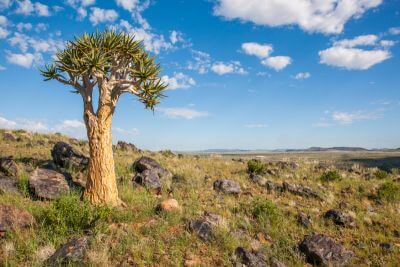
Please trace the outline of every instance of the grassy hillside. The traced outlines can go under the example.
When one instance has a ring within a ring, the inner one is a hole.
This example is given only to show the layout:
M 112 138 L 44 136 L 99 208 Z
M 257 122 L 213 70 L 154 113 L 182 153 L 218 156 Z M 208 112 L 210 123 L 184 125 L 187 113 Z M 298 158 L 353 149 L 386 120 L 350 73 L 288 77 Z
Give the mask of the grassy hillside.
M 260 180 L 251 179 L 248 172 L 248 158 L 219 156 L 176 155 L 168 151 L 160 152 L 139 151 L 115 149 L 116 170 L 118 179 L 120 197 L 126 203 L 126 207 L 112 210 L 106 207 L 93 207 L 79 200 L 80 193 L 78 189 L 58 200 L 45 201 L 34 198 L 28 188 L 27 179 L 33 170 L 51 160 L 51 150 L 56 141 L 66 141 L 87 154 L 88 148 L 85 142 L 58 135 L 27 134 L 21 130 L 13 133 L 19 140 L 4 140 L 4 130 L 0 130 L 0 157 L 12 156 L 21 169 L 17 179 L 20 193 L 4 193 L 0 195 L 0 204 L 9 204 L 29 211 L 36 219 L 36 225 L 30 229 L 8 232 L 0 241 L 0 265 L 11 266 L 40 266 L 58 247 L 74 237 L 89 236 L 90 245 L 84 259 L 84 265 L 111 266 L 233 266 L 237 260 L 235 249 L 239 246 L 264 255 L 267 262 L 278 260 L 288 266 L 305 266 L 305 257 L 297 248 L 305 235 L 314 232 L 329 236 L 354 253 L 349 265 L 396 266 L 400 261 L 400 181 L 399 170 L 394 168 L 387 172 L 371 167 L 363 167 L 364 162 L 360 160 L 354 165 L 335 164 L 335 159 L 324 158 L 288 157 L 286 161 L 270 161 L 266 158 L 250 163 L 249 168 L 260 175 Z M 174 175 L 164 181 L 161 192 L 156 192 L 131 183 L 133 177 L 132 164 L 136 159 L 143 155 L 153 158 Z M 222 222 L 215 231 L 215 236 L 209 241 L 204 241 L 189 229 L 188 222 L 193 219 L 202 217 L 205 212 L 221 215 Z M 289 191 L 268 190 L 267 184 L 282 184 L 282 182 L 306 186 L 317 192 L 320 198 L 300 196 Z M 224 194 L 213 189 L 213 181 L 223 178 L 234 180 L 240 184 L 242 192 L 238 195 Z M 345 212 L 352 220 L 352 224 L 340 226 L 323 216 L 330 208 Z M 180 211 L 170 212 L 157 209 L 162 200 L 175 198 L 181 207 Z M 307 228 L 298 220 L 301 213 L 309 217 L 313 223 Z M 82 174 L 69 170 L 76 181 L 83 178 Z

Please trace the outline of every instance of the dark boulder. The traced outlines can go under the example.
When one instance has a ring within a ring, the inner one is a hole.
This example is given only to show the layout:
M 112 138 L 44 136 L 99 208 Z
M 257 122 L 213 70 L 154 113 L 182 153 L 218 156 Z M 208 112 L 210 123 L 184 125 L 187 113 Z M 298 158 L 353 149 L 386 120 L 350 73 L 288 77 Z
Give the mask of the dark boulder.
M 333 209 L 329 210 L 325 213 L 324 218 L 327 219 L 332 220 L 336 225 L 345 226 L 355 226 L 355 224 L 354 219 L 350 216 L 339 210 L 336 210 Z
M 149 170 L 145 170 L 145 171 L 136 174 L 133 179 L 134 183 L 144 186 L 149 189 L 157 189 L 161 188 L 162 184 L 161 180 L 158 174 L 155 172 Z
M 8 205 L 0 204 L 0 236 L 4 236 L 4 233 L 8 231 L 14 231 L 17 229 L 23 229 L 31 227 L 35 224 L 35 220 L 33 216 L 28 212 L 24 210 Z
M 250 173 L 249 178 L 250 180 L 256 183 L 258 183 L 262 182 L 263 178 L 262 176 L 254 173 Z
M 69 192 L 70 188 L 68 182 L 71 178 L 66 175 L 52 170 L 41 168 L 37 168 L 31 175 L 29 178 L 29 187 L 32 192 L 36 197 L 44 199 L 56 199 Z
M 133 164 L 133 168 L 135 172 L 141 173 L 147 170 L 155 173 L 161 177 L 165 176 L 169 176 L 171 175 L 169 171 L 162 167 L 158 162 L 151 158 L 143 156 L 136 160 Z
M 0 175 L 0 194 L 9 193 L 15 194 L 19 194 L 19 192 L 16 179 L 12 177 L 1 177 Z
M 116 144 L 116 149 L 124 151 L 132 151 L 134 152 L 139 151 L 137 147 L 134 144 L 122 141 L 118 141 L 117 146 Z
M 331 264 L 334 266 L 345 266 L 354 254 L 341 245 L 337 243 L 331 238 L 327 236 L 319 234 L 313 234 L 305 236 L 299 247 L 300 251 L 305 254 L 307 261 L 312 264 L 317 265 L 327 265 Z
M 303 185 L 293 185 L 286 182 L 282 182 L 283 190 L 291 193 L 297 195 L 305 197 L 315 198 L 323 200 L 322 199 L 322 198 L 320 195 L 320 194 L 308 187 Z
M 240 194 L 241 192 L 241 188 L 239 183 L 235 181 L 226 179 L 219 179 L 221 180 L 216 180 L 213 185 L 214 190 L 229 194 Z
M 81 171 L 85 170 L 87 168 L 89 160 L 84 154 L 65 142 L 57 142 L 52 149 L 51 153 L 54 163 L 60 167 L 65 168 L 72 168 Z
M 211 223 L 206 220 L 203 217 L 202 219 L 198 219 L 190 220 L 188 224 L 188 226 L 189 230 L 196 234 L 204 241 L 210 241 L 214 238 L 214 234 L 213 229 Z
M 249 267 L 264 267 L 268 266 L 262 254 L 258 253 L 253 253 L 249 251 L 242 247 L 238 247 L 237 249 L 236 247 L 235 253 L 241 263 Z
M 79 238 L 75 238 L 71 240 L 67 243 L 63 245 L 58 249 L 56 251 L 48 260 L 47 258 L 47 264 L 51 266 L 58 266 L 72 263 L 76 263 L 81 262 L 84 258 L 87 250 L 89 246 L 88 237 L 81 237 Z
M 20 141 L 20 138 L 16 135 L 11 132 L 4 132 L 3 135 L 3 139 L 6 141 Z
M 18 165 L 13 159 L 13 157 L 2 157 L 4 158 L 0 158 L 0 172 L 1 172 L 5 175 L 10 176 L 14 176 L 15 178 L 18 174 L 20 170 L 19 166 Z
M 302 212 L 301 211 L 298 215 L 298 223 L 303 226 L 307 228 L 308 228 L 312 226 L 312 221 L 310 216 Z

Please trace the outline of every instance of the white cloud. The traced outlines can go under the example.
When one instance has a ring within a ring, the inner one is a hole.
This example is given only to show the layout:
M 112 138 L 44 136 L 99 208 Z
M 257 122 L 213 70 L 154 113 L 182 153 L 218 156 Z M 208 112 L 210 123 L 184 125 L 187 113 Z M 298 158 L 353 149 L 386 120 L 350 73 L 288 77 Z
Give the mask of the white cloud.
M 32 3 L 30 0 L 23 0 L 21 1 L 16 1 L 17 5 L 17 8 L 15 12 L 18 14 L 28 15 L 32 15 L 34 13 L 39 16 L 50 16 L 51 14 L 48 6 L 43 4 L 39 2 Z
M 29 68 L 33 66 L 36 63 L 38 63 L 42 61 L 42 58 L 40 54 L 36 54 L 26 53 L 23 54 L 13 53 L 8 52 L 6 58 L 9 63 L 17 65 L 25 68 Z
M 368 112 L 361 111 L 353 112 L 342 112 L 336 111 L 332 113 L 332 117 L 333 121 L 334 121 L 345 124 L 350 124 L 354 122 L 354 121 L 369 120 L 373 120 L 377 119 L 382 118 L 383 114 L 382 115 L 382 110 L 376 110 L 378 111 Z
M 279 71 L 285 68 L 292 63 L 292 59 L 290 57 L 286 56 L 273 56 L 275 57 L 270 57 L 265 59 L 261 61 L 262 64 L 277 71 Z
M 302 29 L 309 32 L 336 33 L 341 33 L 347 21 L 353 18 L 358 18 L 369 9 L 379 6 L 384 0 L 286 0 L 217 0 L 214 10 L 214 14 L 230 19 L 238 19 L 244 21 L 249 21 L 259 25 L 264 25 L 272 27 L 290 25 L 297 25 Z
M 184 42 L 184 40 L 182 36 L 182 33 L 177 31 L 173 30 L 170 35 L 170 40 L 172 44 L 175 44 L 179 42 Z
M 400 27 L 393 27 L 389 29 L 389 33 L 393 35 L 400 35 Z
M 67 0 L 66 3 L 70 6 L 75 9 L 78 14 L 77 20 L 81 20 L 87 16 L 87 12 L 86 8 L 89 6 L 93 5 L 95 2 L 95 0 Z
M 48 130 L 48 127 L 42 122 L 38 121 L 34 121 L 26 119 L 24 119 L 10 120 L 3 117 L 0 117 L 0 128 L 11 129 L 22 129 L 32 131 L 42 132 Z
M 10 0 L 0 0 L 0 9 L 6 9 L 10 7 L 12 3 L 12 1 Z
M 115 10 L 111 9 L 103 9 L 96 7 L 92 7 L 91 9 L 91 13 L 89 19 L 90 21 L 94 26 L 100 23 L 105 23 L 109 22 L 110 23 L 114 22 L 118 17 L 118 13 Z
M 180 72 L 176 73 L 174 73 L 174 76 L 170 77 L 168 75 L 164 75 L 162 78 L 163 81 L 168 84 L 168 88 L 166 88 L 170 90 L 181 89 L 186 89 L 195 85 L 196 85 L 196 83 L 194 79 Z
M 83 139 L 87 137 L 86 128 L 85 124 L 82 121 L 78 120 L 65 120 L 60 123 L 56 124 L 53 128 L 49 129 L 48 130 L 48 131 L 53 132 L 57 132 L 71 136 L 76 138 Z
M 113 131 L 121 135 L 128 136 L 135 136 L 139 135 L 139 130 L 136 128 L 130 130 L 126 130 L 121 128 L 116 127 L 112 129 L 114 130 Z
M 188 64 L 188 69 L 197 71 L 200 74 L 206 74 L 211 66 L 211 56 L 207 53 L 200 51 L 195 50 L 191 50 L 193 59 L 193 61 L 189 61 Z
M 240 62 L 234 61 L 230 61 L 232 62 L 216 62 L 211 66 L 211 70 L 215 73 L 219 75 L 231 74 L 235 73 L 236 74 L 242 74 L 240 75 L 247 74 L 247 73 L 241 65 Z
M 6 38 L 9 34 L 8 30 L 2 27 L 0 27 L 0 39 L 2 39 Z
M 273 50 L 273 49 L 272 45 L 268 44 L 261 44 L 253 42 L 246 42 L 248 43 L 243 43 L 241 47 L 245 54 L 250 55 L 256 56 L 260 58 L 264 58 L 268 57 Z
M 125 9 L 131 12 L 136 8 L 139 2 L 138 0 L 116 0 L 117 5 L 120 6 Z
M 299 73 L 298 73 L 293 77 L 294 79 L 299 80 L 307 79 L 311 77 L 311 74 L 308 72 L 301 72 Z
M 35 53 L 43 53 L 41 52 L 48 53 L 55 53 L 58 49 L 62 49 L 65 45 L 63 41 L 62 40 L 50 38 L 46 39 L 34 38 L 22 33 L 15 32 L 13 36 L 8 39 L 9 44 L 13 46 L 17 46 L 22 52 L 26 53 L 30 47 Z
M 177 118 L 181 118 L 189 120 L 202 117 L 206 117 L 210 115 L 206 112 L 200 111 L 198 111 L 194 109 L 186 108 L 175 107 L 173 108 L 155 108 L 157 109 L 155 110 L 160 112 L 167 117 L 176 119 Z
M 243 126 L 246 128 L 265 128 L 268 126 L 265 124 L 247 124 Z
M 0 26 L 6 26 L 8 24 L 8 20 L 5 16 L 1 15 L 0 16 Z
M 351 70 L 365 70 L 391 57 L 391 53 L 387 49 L 395 43 L 389 40 L 382 40 L 378 43 L 379 39 L 376 35 L 362 35 L 364 36 L 359 36 L 352 39 L 346 39 L 334 42 L 332 47 L 319 52 L 320 59 L 319 63 Z M 364 48 L 359 48 L 359 46 L 368 46 L 373 48 L 366 49 Z
M 25 23 L 19 22 L 21 23 L 18 23 L 16 27 L 17 27 L 17 30 L 21 32 L 23 31 L 27 31 L 31 30 L 33 26 L 32 25 L 31 23 Z

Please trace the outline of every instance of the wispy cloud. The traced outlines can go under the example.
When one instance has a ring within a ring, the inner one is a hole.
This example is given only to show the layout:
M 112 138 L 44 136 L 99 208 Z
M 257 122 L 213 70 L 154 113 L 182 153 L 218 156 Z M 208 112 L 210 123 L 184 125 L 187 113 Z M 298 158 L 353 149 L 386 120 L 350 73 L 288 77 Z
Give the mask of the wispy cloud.
M 199 111 L 194 109 L 182 107 L 172 107 L 170 108 L 157 108 L 156 111 L 161 112 L 164 116 L 175 119 L 180 118 L 186 119 L 189 120 L 202 117 L 206 117 L 209 116 L 209 113 L 204 111 Z
M 375 120 L 383 117 L 383 110 L 375 110 L 377 111 L 367 112 L 363 111 L 349 112 L 343 112 L 337 111 L 333 112 L 332 117 L 333 121 L 335 121 L 346 124 L 350 124 L 356 121 L 369 120 Z

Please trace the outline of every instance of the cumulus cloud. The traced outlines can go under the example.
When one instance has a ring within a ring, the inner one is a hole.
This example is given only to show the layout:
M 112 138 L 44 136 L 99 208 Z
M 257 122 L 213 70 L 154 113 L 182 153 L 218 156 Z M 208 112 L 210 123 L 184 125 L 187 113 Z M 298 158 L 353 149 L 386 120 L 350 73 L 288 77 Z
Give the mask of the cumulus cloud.
M 311 77 L 311 74 L 308 72 L 301 72 L 299 73 L 298 73 L 293 77 L 294 79 L 299 80 L 307 79 Z
M 77 19 L 80 20 L 86 17 L 87 15 L 87 8 L 95 3 L 95 0 L 68 0 L 66 1 L 67 5 L 68 5 L 75 9 L 78 15 Z
M 10 0 L 0 0 L 0 9 L 6 9 L 10 7 L 12 3 L 12 1 Z
M 25 119 L 10 120 L 6 118 L 2 117 L 0 117 L 0 128 L 11 129 L 22 129 L 32 131 L 42 132 L 48 130 L 47 126 L 42 122 L 40 121 L 36 121 Z
M 265 59 L 261 61 L 262 64 L 277 71 L 279 71 L 285 68 L 292 63 L 292 59 L 290 57 L 286 56 L 273 56 L 275 57 L 270 57 Z
M 24 53 L 22 54 L 18 53 L 14 53 L 8 52 L 6 56 L 6 58 L 9 63 L 17 65 L 25 68 L 29 68 L 38 63 L 42 62 L 43 60 L 40 54 Z
M 155 110 L 160 112 L 165 116 L 169 118 L 178 119 L 176 118 L 181 118 L 189 120 L 202 117 L 206 117 L 209 116 L 208 112 L 200 111 L 194 109 L 177 107 L 172 107 L 174 108 L 155 108 L 157 109 Z
M 240 75 L 247 74 L 247 73 L 238 61 L 233 61 L 229 62 L 216 62 L 211 66 L 211 70 L 215 73 L 219 75 L 232 74 L 242 74 Z
M 90 22 L 95 26 L 96 25 L 100 23 L 111 23 L 115 21 L 118 17 L 118 13 L 115 10 L 111 9 L 103 9 L 96 7 L 92 7 L 91 9 L 91 13 L 89 17 Z
M 130 11 L 131 12 L 138 6 L 139 2 L 138 0 L 116 0 L 117 5 L 120 6 L 126 10 Z
M 196 85 L 196 83 L 194 79 L 180 72 L 176 73 L 173 73 L 175 74 L 171 77 L 167 75 L 165 75 L 162 77 L 162 81 L 169 85 L 167 89 L 171 90 L 182 89 L 186 89 L 195 85 Z
M 20 1 L 16 1 L 17 7 L 17 8 L 14 13 L 25 15 L 32 15 L 34 14 L 38 16 L 49 16 L 52 14 L 51 13 L 48 6 L 39 2 L 32 3 L 30 0 L 24 0 Z
M 340 122 L 338 123 L 350 124 L 354 122 L 354 121 L 369 120 L 375 120 L 383 117 L 382 110 L 376 110 L 378 111 L 368 112 L 363 111 L 351 112 L 344 112 L 336 111 L 332 113 L 332 117 L 333 121 Z
M 389 29 L 389 33 L 393 35 L 400 35 L 400 27 L 393 27 Z
M 206 74 L 211 66 L 211 56 L 207 53 L 200 51 L 195 50 L 191 50 L 193 60 L 188 62 L 188 69 L 197 71 L 200 74 Z
M 373 66 L 390 58 L 392 54 L 387 50 L 395 43 L 389 40 L 382 40 L 379 42 L 379 37 L 375 35 L 362 35 L 364 36 L 359 36 L 352 39 L 346 39 L 334 42 L 332 47 L 319 52 L 320 59 L 319 63 L 351 70 L 366 70 Z M 365 48 L 366 46 L 371 48 Z
M 127 130 L 122 128 L 116 127 L 115 126 L 112 130 L 116 133 L 124 136 L 135 136 L 139 135 L 139 130 L 136 128 L 130 129 L 132 130 Z
M 0 27 L 0 39 L 5 39 L 9 34 L 8 30 L 2 27 Z
M 360 18 L 367 10 L 379 6 L 384 0 L 327 0 L 323 1 L 307 0 L 299 0 L 295 1 L 291 0 L 254 0 L 250 1 L 246 0 L 217 0 L 214 9 L 215 14 L 231 20 L 236 19 L 243 21 L 250 21 L 257 25 L 264 25 L 272 27 L 290 25 L 297 25 L 302 29 L 309 32 L 319 32 L 331 34 L 334 33 L 341 33 L 347 21 L 353 18 Z
M 264 58 L 268 57 L 273 50 L 273 49 L 272 45 L 268 44 L 260 44 L 253 42 L 246 42 L 248 43 L 243 43 L 241 47 L 242 47 L 243 52 L 247 54 L 248 55 L 256 56 L 260 58 Z
M 0 26 L 6 26 L 8 24 L 8 20 L 5 16 L 1 15 L 0 16 Z
M 32 37 L 22 33 L 15 32 L 13 36 L 8 39 L 10 45 L 18 47 L 21 51 L 25 53 L 30 49 L 37 53 L 55 53 L 58 49 L 62 49 L 65 45 L 63 41 L 58 39 L 50 38 L 45 39 Z

